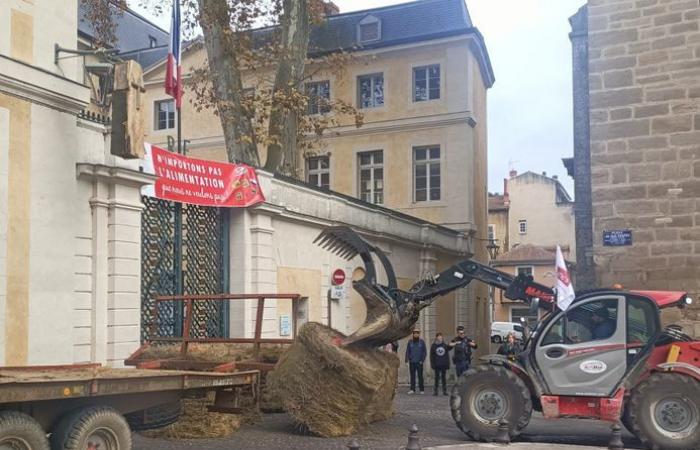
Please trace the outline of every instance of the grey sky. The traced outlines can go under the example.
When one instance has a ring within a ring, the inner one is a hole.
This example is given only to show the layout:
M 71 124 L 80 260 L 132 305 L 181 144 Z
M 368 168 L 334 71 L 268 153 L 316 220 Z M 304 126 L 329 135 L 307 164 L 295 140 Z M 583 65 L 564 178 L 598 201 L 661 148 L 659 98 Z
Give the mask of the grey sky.
M 573 141 L 572 132 L 571 53 L 568 19 L 586 0 L 466 0 L 474 24 L 484 36 L 494 69 L 496 81 L 488 96 L 489 174 L 489 191 L 502 191 L 502 181 L 511 167 L 521 172 L 529 170 L 536 172 L 546 171 L 550 175 L 557 174 L 573 197 L 573 184 L 561 162 L 561 158 L 572 155 Z M 334 0 L 342 12 L 347 12 L 399 3 L 403 0 Z M 154 18 L 144 13 L 166 29 L 170 26 L 167 17 Z M 144 12 L 136 4 L 136 0 L 129 2 L 137 11 Z

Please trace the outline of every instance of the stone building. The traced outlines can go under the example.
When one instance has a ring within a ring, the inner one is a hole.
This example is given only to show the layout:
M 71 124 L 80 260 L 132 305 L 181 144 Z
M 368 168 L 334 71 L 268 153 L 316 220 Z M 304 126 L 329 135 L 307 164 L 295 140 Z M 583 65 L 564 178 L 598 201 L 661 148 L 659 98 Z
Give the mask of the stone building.
M 324 70 L 314 73 L 306 87 L 329 99 L 341 99 L 355 106 L 364 113 L 364 124 L 358 129 L 350 118 L 340 118 L 341 123 L 327 131 L 315 153 L 299 159 L 305 166 L 300 168 L 309 184 L 360 199 L 463 232 L 480 243 L 469 256 L 486 262 L 487 212 L 487 132 L 486 91 L 493 85 L 494 77 L 484 40 L 472 22 L 464 0 L 423 0 L 342 14 L 334 10 L 311 34 L 310 49 L 327 52 L 353 48 L 353 57 L 342 72 Z M 226 160 L 226 153 L 219 118 L 210 111 L 198 111 L 191 102 L 191 92 L 185 89 L 182 111 L 183 138 L 187 140 L 188 155 L 207 159 Z M 174 136 L 176 125 L 173 102 L 164 92 L 165 59 L 145 69 L 147 129 L 149 142 L 165 147 L 169 136 Z M 487 288 L 475 285 L 458 295 L 467 307 L 456 317 L 477 335 L 476 324 L 488 322 Z M 183 71 L 206 63 L 206 50 L 196 42 L 183 50 Z M 260 89 L 258 74 L 246 74 L 244 84 L 245 89 Z M 369 95 L 364 88 L 368 82 L 372 88 Z M 265 159 L 265 148 L 261 148 L 261 160 Z M 364 29 L 373 31 L 371 35 L 364 35 Z
M 700 116 L 700 4 L 694 0 L 643 0 L 631 1 L 609 0 L 591 0 L 571 18 L 574 74 L 574 119 L 575 141 L 574 157 L 564 161 L 575 180 L 578 277 L 588 286 L 608 286 L 617 283 L 633 288 L 685 290 L 696 298 L 700 292 Z M 627 238 L 615 242 L 603 240 L 606 232 L 623 233 Z M 698 319 L 696 309 L 688 311 L 687 318 Z M 694 333 L 700 334 L 700 325 L 695 325 Z

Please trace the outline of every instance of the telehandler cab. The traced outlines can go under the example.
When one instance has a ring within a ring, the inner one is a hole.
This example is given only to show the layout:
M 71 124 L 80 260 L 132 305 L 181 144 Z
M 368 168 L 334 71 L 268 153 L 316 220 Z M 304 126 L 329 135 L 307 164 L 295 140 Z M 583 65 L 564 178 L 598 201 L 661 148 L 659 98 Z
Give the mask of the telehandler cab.
M 616 289 L 601 289 L 580 293 L 566 311 L 558 310 L 555 291 L 523 275 L 513 276 L 472 260 L 464 260 L 436 275 L 423 278 L 407 291 L 398 288 L 391 263 L 383 252 L 348 227 L 328 227 L 314 242 L 348 260 L 360 255 L 365 265 L 365 277 L 353 282 L 353 288 L 361 294 L 367 305 L 367 321 L 342 345 L 377 347 L 409 335 L 422 309 L 430 305 L 436 298 L 477 280 L 503 290 L 506 298 L 527 303 L 533 312 L 543 309 L 544 314 L 535 328 L 526 334 L 524 349 L 515 361 L 499 355 L 489 355 L 463 375 L 453 388 L 450 399 L 452 414 L 458 427 L 474 440 L 490 441 L 495 438 L 500 420 L 507 420 L 511 440 L 528 425 L 533 410 L 539 411 L 547 418 L 585 418 L 616 422 L 620 421 L 650 449 L 683 450 L 700 449 L 700 341 L 694 341 L 676 325 L 661 327 L 660 309 L 690 305 L 691 299 L 683 292 L 651 291 L 627 291 Z M 373 254 L 381 264 L 386 284 L 379 284 Z

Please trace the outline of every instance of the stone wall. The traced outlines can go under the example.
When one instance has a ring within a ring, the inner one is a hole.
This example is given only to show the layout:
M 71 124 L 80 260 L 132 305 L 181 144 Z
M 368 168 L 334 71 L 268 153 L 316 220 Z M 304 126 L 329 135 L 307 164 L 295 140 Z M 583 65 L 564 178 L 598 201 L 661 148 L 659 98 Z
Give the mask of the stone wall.
M 603 286 L 619 283 L 631 288 L 686 290 L 696 297 L 700 294 L 700 192 L 700 3 L 696 0 L 588 0 L 592 210 L 594 248 L 597 283 Z M 624 228 L 632 229 L 634 245 L 625 247 L 602 247 L 602 230 Z M 687 319 L 699 319 L 696 309 L 686 312 Z

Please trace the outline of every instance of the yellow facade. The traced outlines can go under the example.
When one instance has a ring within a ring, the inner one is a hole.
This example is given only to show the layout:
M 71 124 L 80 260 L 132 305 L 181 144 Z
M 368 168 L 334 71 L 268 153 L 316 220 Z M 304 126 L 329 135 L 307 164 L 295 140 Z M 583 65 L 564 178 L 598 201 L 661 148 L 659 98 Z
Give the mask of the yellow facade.
M 328 130 L 315 153 L 330 156 L 330 189 L 348 195 L 358 197 L 358 152 L 382 150 L 384 161 L 384 206 L 463 231 L 473 230 L 481 221 L 480 234 L 485 234 L 486 168 L 486 89 L 477 61 L 470 48 L 471 36 L 466 35 L 445 39 L 375 50 L 354 55 L 343 71 L 317 72 L 310 81 L 330 81 L 330 100 L 341 99 L 352 104 L 357 105 L 357 76 L 382 73 L 384 80 L 384 106 L 362 109 L 365 124 L 357 129 L 351 117 L 338 117 L 341 126 Z M 191 93 L 186 91 L 182 109 L 182 138 L 188 140 L 189 156 L 220 160 L 226 160 L 225 146 L 218 117 L 211 111 L 196 111 L 191 102 Z M 427 145 L 440 146 L 441 197 L 439 201 L 416 201 L 414 197 L 413 148 Z M 155 130 L 155 102 L 168 99 L 163 87 L 165 68 L 162 63 L 146 71 L 146 115 L 151 121 L 147 141 L 166 146 L 168 136 L 176 137 L 175 129 Z M 440 99 L 414 102 L 412 97 L 413 67 L 440 64 Z M 183 53 L 183 68 L 201 67 L 206 61 L 205 49 L 195 45 Z M 255 85 L 257 80 L 248 75 L 246 87 Z M 266 158 L 261 148 L 261 159 Z

